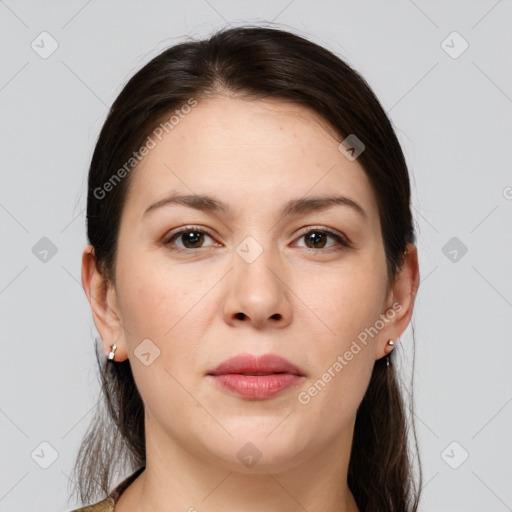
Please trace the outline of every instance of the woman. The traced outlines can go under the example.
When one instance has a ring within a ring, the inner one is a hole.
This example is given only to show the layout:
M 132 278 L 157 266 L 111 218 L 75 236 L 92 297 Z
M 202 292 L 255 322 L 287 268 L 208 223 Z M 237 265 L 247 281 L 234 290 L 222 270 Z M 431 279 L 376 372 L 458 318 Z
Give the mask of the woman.
M 106 357 L 100 363 L 107 414 L 98 414 L 80 448 L 76 470 L 81 502 L 97 504 L 79 510 L 124 512 L 185 510 L 192 511 L 416 511 L 421 483 L 415 486 L 408 445 L 406 413 L 394 368 L 393 347 L 410 322 L 419 281 L 418 261 L 410 203 L 409 178 L 404 156 L 388 118 L 364 79 L 332 53 L 298 36 L 277 29 L 244 27 L 222 30 L 206 40 L 182 43 L 165 50 L 134 75 L 118 96 L 100 133 L 89 171 L 87 216 L 89 244 L 83 252 L 82 281 Z M 132 474 L 111 491 L 111 480 L 115 469 Z

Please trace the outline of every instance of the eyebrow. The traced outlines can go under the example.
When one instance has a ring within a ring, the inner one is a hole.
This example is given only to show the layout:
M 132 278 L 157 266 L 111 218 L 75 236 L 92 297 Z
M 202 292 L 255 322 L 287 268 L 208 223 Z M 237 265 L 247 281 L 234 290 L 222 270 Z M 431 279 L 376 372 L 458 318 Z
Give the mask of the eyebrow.
M 290 216 L 324 210 L 332 207 L 338 205 L 349 207 L 355 211 L 366 220 L 368 217 L 364 209 L 355 201 L 345 196 L 339 195 L 335 196 L 327 196 L 305 197 L 288 201 L 284 206 L 279 213 L 280 217 Z M 202 211 L 208 212 L 229 214 L 232 213 L 230 207 L 221 201 L 209 195 L 204 195 L 174 193 L 152 204 L 144 211 L 142 217 L 161 208 L 174 205 L 182 205 Z

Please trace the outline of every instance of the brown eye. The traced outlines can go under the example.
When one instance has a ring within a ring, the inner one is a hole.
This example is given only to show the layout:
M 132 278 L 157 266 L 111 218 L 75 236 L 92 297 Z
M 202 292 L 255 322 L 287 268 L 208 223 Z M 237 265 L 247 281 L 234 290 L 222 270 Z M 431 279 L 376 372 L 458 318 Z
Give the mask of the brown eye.
M 204 233 L 197 231 L 188 231 L 190 232 L 181 233 L 181 239 L 185 247 L 190 248 L 196 248 L 199 246 L 201 246 L 204 240 Z
M 191 251 L 209 247 L 208 245 L 205 245 L 205 238 L 213 238 L 203 230 L 192 227 L 188 227 L 180 230 L 171 235 L 163 244 L 171 249 L 181 251 L 191 250 Z
M 317 250 L 320 252 L 326 252 L 320 249 L 340 249 L 352 247 L 351 243 L 342 236 L 335 232 L 324 228 L 325 229 L 310 229 L 310 231 L 305 233 L 299 237 L 299 240 L 304 240 L 305 244 L 304 248 L 313 252 Z M 329 245 L 329 239 L 333 240 L 334 242 Z
M 324 248 L 327 241 L 326 233 L 315 231 L 309 233 L 305 235 L 306 244 L 309 248 Z M 311 247 L 307 244 L 313 245 Z

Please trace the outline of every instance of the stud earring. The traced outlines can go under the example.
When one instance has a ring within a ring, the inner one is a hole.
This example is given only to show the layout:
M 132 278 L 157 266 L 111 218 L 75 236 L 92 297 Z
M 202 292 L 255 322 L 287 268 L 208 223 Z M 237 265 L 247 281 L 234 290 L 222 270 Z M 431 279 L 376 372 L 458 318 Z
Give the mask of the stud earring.
M 387 344 L 388 346 L 393 347 L 395 346 L 395 341 L 391 339 L 387 341 Z M 390 366 L 389 361 L 389 356 L 390 355 L 386 356 L 387 361 L 386 366 L 388 367 Z M 392 347 L 392 349 L 391 352 L 393 349 Z
M 111 351 L 109 355 L 108 356 L 108 360 L 114 360 L 115 354 L 117 347 L 117 346 L 115 343 L 112 347 L 111 345 Z

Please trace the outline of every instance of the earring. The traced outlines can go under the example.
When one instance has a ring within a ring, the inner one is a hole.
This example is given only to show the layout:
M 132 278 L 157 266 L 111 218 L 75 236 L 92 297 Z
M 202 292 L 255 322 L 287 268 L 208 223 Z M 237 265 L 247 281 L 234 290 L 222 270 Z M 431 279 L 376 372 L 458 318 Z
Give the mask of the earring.
M 388 339 L 387 345 L 393 347 L 395 346 L 395 341 L 391 339 L 389 341 Z M 386 366 L 388 367 L 390 366 L 389 361 L 389 356 L 390 355 L 386 356 L 387 361 Z M 393 350 L 392 348 L 391 352 Z
M 114 360 L 115 354 L 117 347 L 117 346 L 115 343 L 112 347 L 111 345 L 111 351 L 109 355 L 108 356 L 108 360 Z

